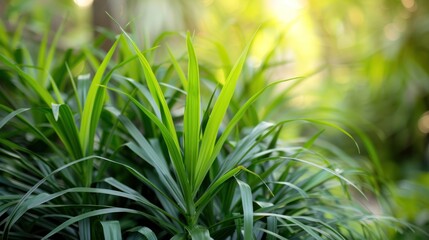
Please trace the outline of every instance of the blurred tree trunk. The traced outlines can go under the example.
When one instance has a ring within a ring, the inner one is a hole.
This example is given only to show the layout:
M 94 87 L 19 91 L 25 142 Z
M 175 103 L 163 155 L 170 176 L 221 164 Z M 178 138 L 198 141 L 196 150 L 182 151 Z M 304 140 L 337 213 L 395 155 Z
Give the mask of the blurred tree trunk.
M 6 4 L 7 1 L 0 1 L 0 16 L 4 16 L 5 12 Z
M 92 7 L 92 22 L 93 32 L 94 38 L 98 38 L 103 33 L 100 33 L 100 29 L 105 29 L 114 33 L 118 33 L 119 32 L 114 21 L 110 18 L 108 14 L 109 14 L 117 21 L 121 24 L 124 24 L 121 22 L 120 15 L 124 16 L 124 7 L 127 3 L 123 0 L 115 0 L 113 1 L 109 0 L 94 0 Z M 107 50 L 112 46 L 113 40 L 107 38 L 101 46 L 102 49 Z

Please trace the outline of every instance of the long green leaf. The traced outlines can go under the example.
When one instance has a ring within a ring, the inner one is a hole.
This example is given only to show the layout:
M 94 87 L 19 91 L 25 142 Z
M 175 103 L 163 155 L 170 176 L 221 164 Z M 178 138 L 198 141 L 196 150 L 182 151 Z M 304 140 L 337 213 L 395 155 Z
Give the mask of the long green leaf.
M 141 227 L 137 232 L 144 236 L 148 240 L 156 240 L 158 239 L 155 234 L 150 228 L 146 227 Z
M 178 62 L 171 51 L 169 47 L 167 47 L 168 52 L 172 63 L 175 70 L 178 75 L 184 90 L 187 91 L 188 89 L 188 80 L 187 80 L 183 71 Z M 188 51 L 189 53 L 189 50 Z
M 252 40 L 247 45 L 239 58 L 237 62 L 232 69 L 220 93 L 218 98 L 215 103 L 213 110 L 209 118 L 201 143 L 201 145 L 197 163 L 196 164 L 196 170 L 195 177 L 193 180 L 195 184 L 194 191 L 194 195 L 199 188 L 214 161 L 211 157 L 213 152 L 214 146 L 220 125 L 223 119 L 232 97 L 239 77 L 241 73 L 243 66 L 250 48 Z
M 255 127 L 254 127 L 250 133 L 238 142 L 233 152 L 229 154 L 225 160 L 222 163 L 217 175 L 218 176 L 223 174 L 230 169 L 238 165 L 243 165 L 242 161 L 249 155 L 255 154 L 261 150 L 255 147 L 264 138 L 260 138 L 266 130 L 272 129 L 273 125 L 266 122 L 262 122 Z M 217 177 L 214 178 L 217 179 Z
M 67 63 L 65 63 L 66 69 L 70 78 L 70 81 L 72 85 L 74 92 L 74 94 L 78 108 L 79 115 L 80 114 L 82 114 L 82 104 L 79 97 L 78 91 L 76 85 L 77 87 L 77 85 L 74 78 L 69 66 Z
M 51 125 L 60 138 L 62 142 L 65 146 L 70 155 L 75 159 L 83 158 L 83 152 L 80 141 L 77 127 L 73 115 L 69 106 L 64 104 L 52 104 L 52 114 L 48 113 L 46 116 L 51 124 Z
M 177 183 L 174 180 L 168 171 L 168 167 L 167 169 L 166 166 L 160 164 L 160 159 L 153 150 L 151 146 L 147 144 L 140 146 L 136 146 L 138 145 L 131 143 L 126 144 L 130 149 L 132 151 L 145 160 L 150 163 L 152 162 L 156 172 L 157 172 L 160 179 L 163 184 L 168 191 L 170 196 L 172 196 L 180 207 L 185 210 L 186 206 L 185 200 L 183 194 L 178 187 Z M 146 160 L 152 157 L 154 157 L 149 161 Z M 157 168 L 157 166 L 162 166 L 161 168 Z
M 301 188 L 297 186 L 291 182 L 279 181 L 273 182 L 274 184 L 283 185 L 284 185 L 293 189 L 297 191 L 304 199 L 308 199 L 309 197 L 307 193 Z
M 56 144 L 55 144 L 40 130 L 33 124 L 22 116 L 18 114 L 12 114 L 15 116 L 27 126 L 30 131 L 31 132 L 32 132 L 50 147 L 59 157 L 64 158 L 65 158 L 65 156 L 62 151 L 58 148 Z M 14 112 L 13 110 L 6 106 L 0 104 L 0 109 L 1 109 L 8 112 Z M 3 125 L 4 124 L 8 121 L 11 119 L 5 119 L 7 120 L 3 123 L 4 118 L 2 121 Z M 14 111 L 22 111 L 18 109 Z M 22 148 L 23 151 L 26 148 Z M 9 113 L 8 116 L 10 116 Z
M 37 183 L 30 188 L 22 197 L 13 209 L 10 214 L 4 226 L 3 237 L 2 239 L 5 240 L 8 238 L 9 232 L 14 223 L 21 217 L 25 214 L 26 210 L 26 209 L 25 205 L 33 192 L 37 190 L 39 186 L 46 182 L 49 177 L 73 165 L 81 162 L 86 161 L 91 158 L 84 158 L 72 162 L 65 165 L 53 171 Z
M 0 21 L 0 46 L 6 46 L 9 41 L 8 38 L 10 37 L 8 33 L 7 35 L 7 31 L 5 26 L 3 22 L 4 21 Z M 0 50 L 8 50 L 6 49 L 0 48 L 2 49 Z
M 242 181 L 238 179 L 236 179 L 240 189 L 241 195 L 241 199 L 243 208 L 243 212 L 244 234 L 244 239 L 249 240 L 253 239 L 253 213 L 254 215 L 253 208 L 253 199 L 251 189 L 249 185 Z
M 256 227 L 254 228 L 260 231 L 265 232 L 267 235 L 266 239 L 269 240 L 279 239 L 280 240 L 288 240 L 288 238 L 286 238 L 282 236 L 281 236 L 274 231 L 270 230 L 268 230 L 261 228 L 256 228 Z M 269 216 L 268 218 L 270 218 Z
M 94 157 L 115 164 L 122 166 L 126 168 L 140 179 L 144 179 L 145 177 L 128 165 L 105 158 L 96 156 L 89 156 L 84 158 L 76 160 L 64 165 L 53 171 L 52 171 L 46 176 L 30 188 L 20 199 L 11 212 L 4 225 L 4 229 L 2 239 L 5 240 L 8 238 L 9 232 L 14 223 L 20 219 L 28 210 L 50 200 L 69 192 L 91 192 L 102 193 L 135 199 L 148 206 L 154 209 L 158 209 L 156 206 L 144 200 L 143 198 L 137 199 L 135 195 L 125 193 L 112 190 L 95 189 L 87 188 L 81 188 L 69 189 L 53 194 L 41 194 L 34 197 L 31 196 L 36 190 L 52 176 L 72 166 L 85 161 L 91 161 Z M 178 230 L 173 226 L 164 222 L 160 223 L 167 229 L 174 232 Z M 181 224 L 181 222 L 167 214 L 169 216 L 178 223 Z M 77 222 L 85 218 L 77 218 Z M 147 217 L 151 218 L 148 214 L 143 214 Z M 155 221 L 160 219 L 152 219 Z M 151 181 L 144 181 L 149 183 Z M 153 188 L 157 191 L 156 187 Z
M 84 155 L 88 155 L 92 154 L 95 131 L 98 123 L 102 108 L 104 104 L 105 93 L 105 89 L 100 87 L 101 84 L 107 84 L 108 79 L 102 81 L 103 75 L 120 39 L 118 38 L 113 45 L 107 54 L 97 71 L 93 79 L 87 95 L 81 119 L 81 126 L 80 130 L 79 135 L 81 141 L 81 145 Z
M 139 49 L 137 45 L 123 28 L 112 18 L 117 24 L 123 33 L 128 39 L 132 45 L 134 49 L 143 68 L 143 72 L 146 79 L 146 82 L 151 93 L 153 97 L 159 106 L 162 112 L 163 121 L 170 133 L 173 138 L 175 144 L 179 146 L 179 143 L 176 134 L 174 123 L 172 118 L 171 113 L 163 93 L 156 77 L 147 59 Z
M 210 233 L 207 228 L 206 228 L 202 226 L 197 226 L 192 229 L 191 228 L 190 233 L 189 231 L 192 240 L 213 240 L 213 238 L 211 238 Z
M 319 236 L 319 234 L 310 226 L 298 220 L 294 217 L 281 214 L 271 213 L 261 213 L 257 212 L 259 213 L 254 213 L 254 216 L 269 217 L 269 216 L 274 217 L 275 217 L 278 219 L 284 219 L 291 222 L 302 229 L 312 237 L 317 240 L 323 240 L 323 238 Z
M 123 208 L 112 207 L 112 208 L 101 209 L 88 212 L 71 218 L 60 225 L 51 231 L 41 239 L 43 240 L 48 239 L 54 235 L 61 231 L 67 227 L 77 222 L 88 218 L 97 216 L 110 214 L 115 213 L 127 213 L 138 214 L 142 214 L 142 212 L 133 209 Z
M 17 115 L 21 113 L 29 110 L 31 108 L 20 108 L 22 109 L 18 109 L 8 114 L 8 115 L 1 119 L 0 124 L 0 129 L 9 121 Z
M 198 200 L 195 205 L 198 207 L 199 211 L 202 211 L 202 209 L 210 200 L 216 196 L 216 193 L 217 189 L 229 179 L 233 177 L 237 174 L 242 170 L 245 168 L 243 166 L 239 166 L 233 169 L 232 169 L 226 173 L 221 176 L 209 186 Z
M 153 97 L 147 88 L 140 83 L 130 78 L 126 78 L 119 76 L 117 77 L 127 81 L 134 85 L 139 91 L 143 97 L 147 100 L 149 104 L 152 108 L 156 116 L 161 120 L 162 120 L 162 118 L 160 110 Z
M 89 218 L 85 218 L 78 221 L 78 226 L 79 238 L 82 239 L 90 239 L 91 237 L 91 223 Z M 50 229 L 52 229 L 51 227 Z
M 48 71 L 48 69 L 44 69 L 44 67 L 47 65 L 45 64 L 46 58 L 46 51 L 48 43 L 49 31 L 46 30 L 43 35 L 42 39 L 40 43 L 38 54 L 37 63 L 38 65 L 42 70 L 38 72 L 38 74 L 37 78 L 42 85 L 45 85 L 46 83 L 44 78 L 43 77 L 44 73 Z
M 160 130 L 169 151 L 177 177 L 179 178 L 179 181 L 184 193 L 188 192 L 189 187 L 189 183 L 184 164 L 181 155 L 180 146 L 176 144 L 173 137 L 170 133 L 167 128 L 151 111 L 141 104 L 138 100 L 134 98 L 130 95 L 126 93 L 116 89 L 108 88 L 109 89 L 125 95 L 147 116 L 148 116 L 159 129 Z
M 297 158 L 285 157 L 273 157 L 273 159 L 280 159 L 291 160 L 307 164 L 313 166 L 322 170 L 336 177 L 337 177 L 345 182 L 349 185 L 356 189 L 360 194 L 366 198 L 366 196 L 362 191 L 361 189 L 348 179 L 343 176 L 337 172 L 328 168 L 312 162 Z M 264 151 L 258 154 L 260 154 L 261 155 L 266 154 L 269 152 L 276 152 L 276 151 L 280 152 L 285 150 L 286 149 L 282 149 L 276 148 L 278 149 L 272 149 L 268 151 Z
M 41 80 L 44 85 L 47 83 L 50 70 L 52 62 L 54 59 L 55 52 L 57 51 L 57 45 L 61 35 L 62 35 L 64 26 L 64 20 L 60 25 L 58 29 L 56 30 L 54 38 L 50 44 L 50 46 L 47 57 L 46 58 L 43 63 L 44 63 L 42 66 L 43 71 L 42 72 L 43 74 Z
M 56 102 L 46 88 L 35 79 L 27 73 L 22 70 L 18 65 L 13 62 L 8 58 L 2 54 L 0 52 L 0 61 L 8 67 L 15 71 L 20 76 L 25 80 L 25 84 L 28 84 L 43 100 L 47 105 L 49 105 Z
M 103 228 L 104 239 L 107 240 L 122 240 L 121 229 L 121 225 L 120 227 L 119 221 L 102 221 L 101 224 Z
M 287 81 L 291 81 L 302 78 L 300 77 L 296 77 L 294 78 L 286 79 L 274 82 L 269 84 L 263 88 L 258 92 L 251 97 L 237 112 L 231 120 L 230 120 L 216 144 L 213 152 L 211 156 L 211 160 L 209 161 L 214 161 L 221 150 L 224 144 L 231 132 L 239 121 L 244 115 L 245 113 L 264 92 L 268 89 L 278 85 L 279 84 Z
M 188 89 L 186 99 L 185 111 L 184 118 L 184 155 L 185 165 L 189 173 L 189 179 L 194 179 L 195 170 L 198 157 L 200 134 L 200 92 L 199 73 L 198 62 L 195 53 L 193 45 L 191 41 L 189 33 L 188 32 L 187 39 L 187 44 L 189 57 L 188 70 Z M 191 189 L 193 189 L 193 181 L 190 181 Z
M 127 195 L 129 199 L 135 200 L 137 202 L 143 205 L 146 205 L 150 210 L 157 211 L 172 219 L 176 221 L 180 220 L 176 219 L 165 211 L 159 207 L 155 205 L 148 200 L 139 193 L 131 188 L 121 183 L 115 179 L 113 178 L 108 178 L 104 180 L 106 182 L 112 186 L 122 191 L 123 192 L 135 197 L 130 197 Z M 116 196 L 120 196 L 122 195 L 118 195 Z
M 275 217 L 270 216 L 268 217 L 267 218 L 267 230 L 272 234 L 268 234 L 267 239 L 268 240 L 274 240 L 276 235 L 276 237 L 281 237 L 277 235 L 278 231 L 277 220 Z
M 305 143 L 302 148 L 297 151 L 292 157 L 298 157 L 301 152 L 305 150 L 303 149 L 309 149 L 320 136 L 325 130 L 326 129 L 321 129 L 323 130 L 318 131 L 318 133 L 317 133 L 308 140 Z

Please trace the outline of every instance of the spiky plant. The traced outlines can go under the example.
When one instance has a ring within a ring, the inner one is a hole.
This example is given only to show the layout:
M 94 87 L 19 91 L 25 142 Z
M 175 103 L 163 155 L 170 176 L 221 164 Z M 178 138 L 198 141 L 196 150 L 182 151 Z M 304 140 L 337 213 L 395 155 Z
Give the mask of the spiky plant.
M 225 82 L 214 89 L 206 88 L 200 75 L 199 64 L 190 35 L 186 37 L 188 74 L 181 69 L 181 63 L 173 55 L 167 64 L 158 65 L 149 60 L 125 30 L 99 63 L 92 51 L 85 50 L 65 56 L 63 61 L 55 62 L 55 44 L 48 51 L 49 61 L 45 61 L 47 41 L 40 45 L 38 61 L 34 61 L 29 52 L 22 56 L 6 51 L 0 51 L 1 67 L 9 88 L 15 88 L 13 95 L 1 101 L 0 142 L 0 192 L 0 223 L 2 239 L 64 238 L 69 239 L 211 239 L 383 239 L 384 229 L 380 223 L 388 219 L 390 226 L 399 227 L 401 223 L 387 217 L 374 216 L 355 203 L 349 193 L 351 187 L 360 193 L 359 187 L 347 178 L 354 176 L 354 169 L 338 170 L 340 165 L 320 154 L 317 140 L 322 131 L 305 141 L 285 142 L 278 136 L 293 122 L 306 122 L 339 128 L 329 123 L 310 119 L 287 119 L 278 123 L 258 122 L 254 124 L 239 124 L 246 112 L 266 89 L 275 87 L 283 81 L 272 83 L 259 90 L 231 112 L 231 102 L 251 45 L 251 40 L 231 69 Z M 76 77 L 73 68 L 85 62 L 84 56 L 90 59 L 95 72 L 91 80 L 87 75 Z M 54 66 L 67 69 L 58 77 L 50 74 Z M 180 80 L 174 85 L 165 83 L 177 75 Z M 202 98 L 202 89 L 212 94 Z M 176 75 L 164 74 L 175 69 Z M 224 117 L 229 109 L 231 114 L 229 118 Z M 24 96 L 31 96 L 27 102 L 23 100 Z

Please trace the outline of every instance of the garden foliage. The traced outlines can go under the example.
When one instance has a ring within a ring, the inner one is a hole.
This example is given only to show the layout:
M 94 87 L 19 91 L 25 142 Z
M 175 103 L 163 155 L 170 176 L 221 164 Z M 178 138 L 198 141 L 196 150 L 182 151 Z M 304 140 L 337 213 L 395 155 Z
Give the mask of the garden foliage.
M 252 48 L 251 38 L 233 65 L 227 68 L 225 81 L 219 81 L 213 71 L 199 61 L 193 38 L 189 33 L 179 41 L 187 50 L 185 55 L 176 56 L 171 49 L 165 61 L 157 61 L 156 55 L 159 48 L 168 49 L 164 44 L 143 49 L 133 40 L 133 36 L 125 30 L 117 36 L 108 52 L 100 52 L 100 40 L 79 49 L 60 49 L 59 44 L 61 29 L 50 39 L 48 30 L 36 46 L 20 39 L 22 32 L 9 33 L 0 25 L 0 94 L 0 230 L 2 239 L 186 239 L 383 239 L 389 229 L 400 229 L 404 224 L 392 218 L 374 215 L 357 203 L 355 195 L 364 196 L 362 189 L 370 190 L 370 185 L 359 185 L 355 180 L 366 173 L 346 162 L 351 160 L 338 149 L 326 147 L 318 138 L 324 133 L 322 129 L 306 139 L 282 140 L 281 135 L 298 124 L 310 124 L 323 128 L 333 128 L 354 140 L 351 135 L 335 124 L 317 119 L 290 118 L 286 113 L 282 121 L 272 123 L 260 120 L 255 104 L 263 94 L 269 93 L 286 81 L 297 82 L 304 77 L 282 80 L 265 85 L 246 99 L 239 99 L 234 94 L 255 71 L 246 63 Z M 162 43 L 166 35 L 162 35 L 156 43 Z

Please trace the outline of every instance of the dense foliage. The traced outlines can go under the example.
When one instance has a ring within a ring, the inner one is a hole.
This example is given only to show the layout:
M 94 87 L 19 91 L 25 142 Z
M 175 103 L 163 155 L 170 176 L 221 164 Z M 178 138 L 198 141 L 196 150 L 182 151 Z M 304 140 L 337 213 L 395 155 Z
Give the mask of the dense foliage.
M 425 187 L 413 180 L 401 182 L 399 188 L 389 182 L 389 156 L 401 151 L 398 147 L 387 151 L 376 141 L 373 145 L 374 134 L 393 129 L 403 132 L 409 122 L 416 121 L 417 114 L 392 123 L 379 114 L 402 102 L 399 109 L 402 113 L 408 109 L 406 92 L 401 98 L 395 98 L 402 84 L 390 84 L 381 96 L 375 87 L 369 92 L 361 91 L 372 81 L 360 83 L 344 97 L 337 98 L 345 91 L 338 83 L 376 77 L 383 81 L 380 71 L 392 78 L 403 76 L 401 61 L 387 61 L 391 56 L 380 50 L 367 59 L 368 74 L 360 69 L 353 74 L 339 74 L 333 63 L 344 56 L 330 50 L 340 46 L 330 46 L 329 36 L 338 33 L 328 29 L 338 23 L 338 18 L 359 12 L 360 4 L 350 4 L 345 7 L 332 8 L 312 1 L 308 3 L 318 28 L 324 30 L 326 65 L 272 82 L 272 77 L 289 62 L 277 57 L 290 33 L 267 21 L 251 36 L 259 24 L 252 21 L 254 13 L 238 15 L 236 23 L 227 23 L 239 30 L 230 35 L 223 27 L 226 12 L 221 9 L 231 3 L 218 1 L 218 13 L 211 16 L 214 27 L 196 35 L 168 32 L 160 28 L 161 35 L 146 37 L 146 31 L 131 23 L 124 29 L 114 20 L 108 20 L 119 29 L 119 35 L 106 29 L 97 32 L 97 38 L 81 45 L 66 41 L 73 33 L 70 21 L 56 22 L 56 16 L 28 1 L 14 1 L 5 15 L 12 20 L 0 22 L 0 235 L 3 239 L 240 239 L 423 239 L 427 234 L 421 229 L 428 224 L 424 203 L 429 193 Z M 296 96 L 311 88 L 307 79 L 314 76 L 325 79 L 316 92 L 316 101 L 297 106 Z M 369 116 L 370 124 L 360 115 L 367 106 L 365 101 L 360 101 L 364 92 L 371 101 L 380 102 L 381 98 L 391 99 L 395 104 L 374 104 Z M 424 93 L 426 71 L 412 71 L 411 64 L 405 69 L 413 74 Z M 399 55 L 417 51 L 412 46 L 425 46 L 418 41 L 422 44 L 403 44 Z M 195 16 L 185 14 L 187 9 L 194 6 L 183 4 L 182 18 L 191 19 Z M 352 19 L 343 22 L 355 28 L 365 25 Z M 409 11 L 419 19 L 426 16 L 410 6 Z M 410 31 L 409 41 L 418 40 L 418 31 Z M 73 3 L 65 1 L 53 7 L 69 8 Z M 423 68 L 425 54 L 413 61 Z M 246 11 L 256 6 L 263 7 L 260 0 L 248 5 Z M 347 66 L 349 73 L 357 69 L 342 62 L 342 67 Z M 322 15 L 337 8 L 338 15 Z M 396 217 L 413 220 L 417 227 Z M 337 111 L 339 98 L 343 109 Z M 417 23 L 411 18 L 408 23 L 412 26 Z M 362 55 L 372 51 L 369 45 Z M 373 63 L 382 59 L 385 65 Z M 52 23 L 44 19 L 53 17 Z M 422 176 L 420 182 L 428 181 Z

